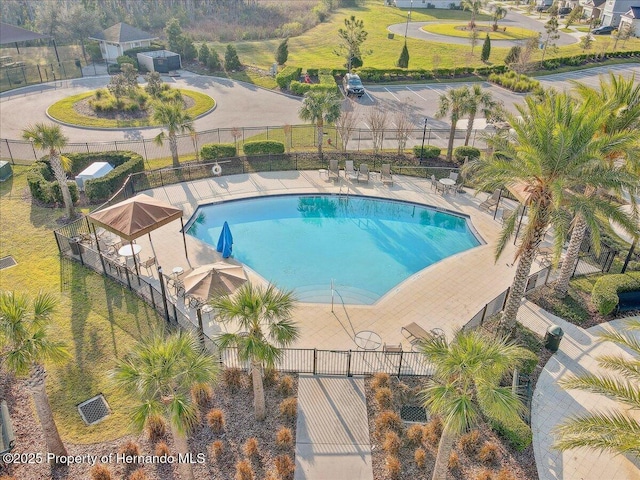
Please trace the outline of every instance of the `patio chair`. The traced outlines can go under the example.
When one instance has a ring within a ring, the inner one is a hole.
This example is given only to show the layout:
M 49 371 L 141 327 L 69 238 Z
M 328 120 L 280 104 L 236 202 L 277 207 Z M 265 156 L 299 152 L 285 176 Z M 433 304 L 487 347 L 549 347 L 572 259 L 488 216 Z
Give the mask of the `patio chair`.
M 432 190 L 435 189 L 437 190 L 438 185 L 438 181 L 436 179 L 434 174 L 432 174 L 431 177 L 431 186 Z
M 450 171 L 449 178 L 457 182 L 458 176 L 460 175 L 456 172 L 451 172 Z
M 479 208 L 485 208 L 488 210 L 497 205 L 499 201 L 501 194 L 501 189 L 496 189 L 491 196 L 484 201 L 479 205 Z
M 345 178 L 348 180 L 357 180 L 357 173 L 355 169 L 354 168 L 354 164 L 352 160 L 347 160 L 345 163 Z
M 401 344 L 393 345 L 389 345 L 385 343 L 383 345 L 383 352 L 386 353 L 391 353 L 395 354 L 402 353 L 402 346 Z
M 369 171 L 368 165 L 363 163 L 364 164 L 360 164 L 359 170 L 357 174 L 357 180 L 359 184 L 361 180 L 365 180 L 368 184 L 370 172 Z
M 338 181 L 339 179 L 339 171 L 338 160 L 330 160 L 329 162 L 328 177 L 331 180 Z
M 383 184 L 388 184 L 393 185 L 393 181 L 391 172 L 391 168 L 390 164 L 382 164 L 381 166 L 380 177 Z
M 431 339 L 434 335 L 421 327 L 417 323 L 413 322 L 401 328 L 402 335 L 413 344 L 418 343 L 422 341 Z
M 140 267 L 141 267 L 145 268 L 149 276 L 153 276 L 153 272 L 152 267 L 155 267 L 156 263 L 156 259 L 155 256 L 152 256 L 140 263 Z
M 504 224 L 513 216 L 514 212 L 514 210 L 510 209 L 503 209 L 501 217 L 501 223 Z

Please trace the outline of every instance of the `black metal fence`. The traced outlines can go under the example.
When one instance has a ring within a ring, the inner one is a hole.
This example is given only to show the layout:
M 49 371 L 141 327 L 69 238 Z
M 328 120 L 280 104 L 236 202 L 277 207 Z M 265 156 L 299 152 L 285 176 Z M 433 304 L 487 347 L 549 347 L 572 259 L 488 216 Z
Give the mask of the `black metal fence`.
M 244 142 L 260 140 L 272 140 L 284 143 L 288 154 L 293 150 L 312 150 L 317 147 L 316 127 L 312 125 L 290 125 L 286 134 L 283 126 L 221 128 L 198 132 L 192 135 L 181 135 L 177 136 L 178 150 L 181 157 L 187 159 L 198 159 L 198 153 L 203 145 L 211 143 L 225 143 L 236 144 L 239 153 Z M 62 153 L 97 153 L 105 151 L 118 151 L 125 150 L 137 152 L 146 160 L 171 157 L 169 142 L 157 146 L 153 139 L 137 139 L 105 142 L 68 143 L 63 149 Z M 30 164 L 42 157 L 45 153 L 34 148 L 31 142 L 22 140 L 0 139 L 0 158 L 10 161 L 15 164 Z M 419 127 L 408 132 L 407 148 L 422 144 L 423 133 L 425 137 L 425 146 L 437 146 L 445 153 L 449 136 L 449 129 L 429 129 L 425 131 Z M 369 151 L 373 150 L 373 136 L 371 130 L 359 128 L 350 132 L 344 151 L 352 152 Z M 326 154 L 343 152 L 344 143 L 335 127 L 327 126 L 324 129 L 324 150 Z M 382 141 L 381 148 L 387 151 L 397 149 L 398 145 L 399 131 L 387 127 L 381 134 Z M 464 145 L 466 130 L 455 130 L 454 146 Z M 485 147 L 479 131 L 474 130 L 471 139 L 471 146 Z
M 4 65 L 0 68 L 0 92 L 30 85 L 38 84 L 55 81 L 78 78 L 83 77 L 81 63 L 74 60 L 65 61 L 39 65 L 26 65 L 21 62 L 14 62 L 10 64 Z

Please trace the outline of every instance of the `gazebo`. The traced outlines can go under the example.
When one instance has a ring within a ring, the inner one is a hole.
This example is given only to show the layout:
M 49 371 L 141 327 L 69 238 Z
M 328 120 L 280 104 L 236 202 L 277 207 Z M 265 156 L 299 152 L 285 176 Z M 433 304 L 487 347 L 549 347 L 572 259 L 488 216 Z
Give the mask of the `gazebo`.
M 52 37 L 25 29 L 20 27 L 2 22 L 0 22 L 0 45 L 13 44 L 15 46 L 17 53 L 20 53 L 18 44 L 27 41 L 44 39 L 51 40 L 53 43 L 57 61 L 60 62 L 58 53 L 55 41 Z
M 183 211 L 171 205 L 144 194 L 140 194 L 131 198 L 96 212 L 91 213 L 88 218 L 93 225 L 94 235 L 95 236 L 95 225 L 98 225 L 120 237 L 131 244 L 133 251 L 133 240 L 147 234 L 151 243 L 150 232 L 180 218 L 185 254 L 188 258 L 184 228 L 184 224 L 182 220 Z M 136 255 L 133 256 L 136 273 L 139 273 Z

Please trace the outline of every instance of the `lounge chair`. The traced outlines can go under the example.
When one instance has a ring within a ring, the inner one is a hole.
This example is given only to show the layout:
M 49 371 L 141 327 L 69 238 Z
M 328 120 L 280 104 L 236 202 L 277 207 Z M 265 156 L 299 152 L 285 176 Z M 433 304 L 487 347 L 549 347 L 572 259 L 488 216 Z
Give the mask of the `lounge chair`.
M 488 210 L 497 205 L 500 199 L 501 193 L 501 189 L 496 189 L 491 196 L 484 201 L 479 205 L 479 208 L 485 208 Z
M 357 180 L 359 184 L 361 180 L 365 180 L 368 184 L 370 172 L 369 171 L 368 165 L 363 163 L 364 164 L 360 164 L 359 170 L 357 176 Z
M 401 332 L 403 333 L 404 337 L 408 340 L 413 344 L 421 341 L 430 339 L 434 336 L 425 330 L 416 323 L 413 322 L 401 328 Z
M 328 177 L 331 180 L 338 181 L 339 179 L 339 173 L 338 160 L 330 160 L 329 162 Z
M 345 163 L 345 172 L 344 172 L 346 180 L 357 180 L 357 173 L 354 167 L 353 161 L 349 160 L 348 159 Z
M 382 164 L 381 166 L 380 177 L 383 184 L 388 184 L 393 185 L 393 181 L 391 172 L 391 168 L 390 164 Z

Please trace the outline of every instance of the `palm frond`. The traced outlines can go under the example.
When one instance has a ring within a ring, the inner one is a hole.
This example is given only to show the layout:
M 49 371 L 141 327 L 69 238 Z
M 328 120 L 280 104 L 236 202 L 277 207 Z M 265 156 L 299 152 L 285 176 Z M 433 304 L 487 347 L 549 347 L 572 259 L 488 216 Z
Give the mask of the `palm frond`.
M 640 390 L 635 382 L 622 381 L 609 375 L 604 375 L 584 374 L 586 375 L 576 376 L 572 375 L 559 381 L 559 384 L 568 389 L 578 389 L 604 395 L 608 397 L 636 408 L 640 408 Z
M 640 361 L 636 360 L 632 360 L 619 356 L 613 356 L 606 355 L 598 357 L 598 362 L 601 367 L 617 372 L 630 380 L 635 379 L 640 385 Z

